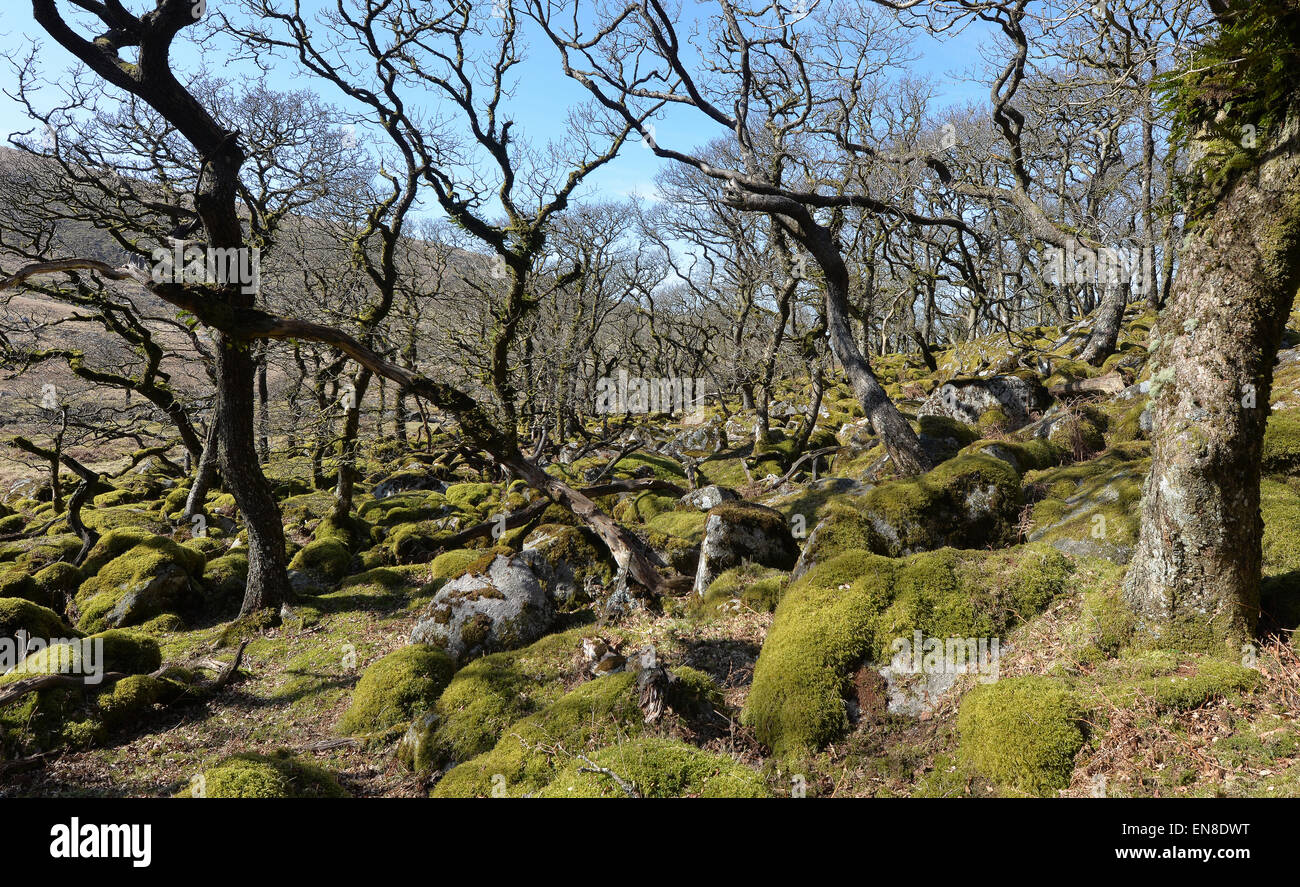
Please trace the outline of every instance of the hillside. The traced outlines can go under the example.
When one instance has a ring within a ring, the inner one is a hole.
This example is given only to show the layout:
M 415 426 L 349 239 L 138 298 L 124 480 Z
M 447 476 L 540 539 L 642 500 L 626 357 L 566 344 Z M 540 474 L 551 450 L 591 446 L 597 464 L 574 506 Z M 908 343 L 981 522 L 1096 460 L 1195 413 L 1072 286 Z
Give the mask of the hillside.
M 915 355 L 887 354 L 874 365 L 938 466 L 919 478 L 897 478 L 852 396 L 840 385 L 829 388 L 805 448 L 794 448 L 802 411 L 774 404 L 772 443 L 753 452 L 753 415 L 734 402 L 711 405 L 688 423 L 643 416 L 616 441 L 545 469 L 577 485 L 621 484 L 625 491 L 592 493 L 663 560 L 696 582 L 656 599 L 628 593 L 603 547 L 562 508 L 542 506 L 524 485 L 491 483 L 438 450 L 420 454 L 375 441 L 361 463 L 367 481 L 347 524 L 326 520 L 332 497 L 304 482 L 302 460 L 273 460 L 268 471 L 281 499 L 297 599 L 274 628 L 236 622 L 247 556 L 231 496 L 214 489 L 204 536 L 176 523 L 189 481 L 151 468 L 119 478 L 84 514 L 102 536 L 81 567 L 56 562 L 80 544 L 59 519 L 33 539 L 17 537 L 52 520 L 40 478 L 0 507 L 0 624 L 4 636 L 104 637 L 108 670 L 131 673 L 98 689 L 46 688 L 3 703 L 4 795 L 461 795 L 1158 796 L 1294 796 L 1300 794 L 1300 660 L 1292 631 L 1300 621 L 1300 460 L 1300 325 L 1292 325 L 1279 358 L 1264 459 L 1264 625 L 1259 644 L 1232 658 L 1196 636 L 1144 639 L 1118 593 L 1137 535 L 1137 503 L 1150 460 L 1147 349 L 1155 316 L 1129 309 L 1116 354 L 1098 369 L 1067 358 L 1090 326 L 1025 330 L 1023 343 L 996 336 L 937 351 L 934 372 Z M 464 529 L 522 512 L 526 522 L 466 539 Z M 957 644 L 962 656 L 910 648 L 914 638 Z M 0 680 L 9 686 L 41 670 L 30 661 Z M 785 391 L 789 404 L 806 402 L 805 391 Z

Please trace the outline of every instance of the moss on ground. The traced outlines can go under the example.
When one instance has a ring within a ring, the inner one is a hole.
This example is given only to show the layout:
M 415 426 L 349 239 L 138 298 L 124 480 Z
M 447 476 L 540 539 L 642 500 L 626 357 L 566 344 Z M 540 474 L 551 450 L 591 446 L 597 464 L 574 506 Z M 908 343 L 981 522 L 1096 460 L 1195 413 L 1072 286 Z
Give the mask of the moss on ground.
M 451 679 L 455 668 L 452 659 L 441 651 L 428 646 L 415 644 L 403 647 L 379 660 L 366 669 L 353 694 L 351 702 L 337 724 L 339 732 L 348 735 L 379 733 L 408 722 L 417 715 L 432 709 Z
M 296 757 L 286 749 L 270 755 L 245 753 L 228 756 L 203 771 L 201 779 L 194 780 L 177 795 L 183 797 L 235 798 L 340 798 L 348 796 L 335 777 L 325 769 Z
M 628 783 L 637 796 L 646 798 L 709 797 L 757 798 L 771 796 L 758 773 L 726 756 L 707 752 L 681 741 L 658 738 L 645 738 L 607 747 L 591 754 L 587 761 L 576 759 L 563 769 L 536 796 L 547 798 L 600 798 L 629 797 L 628 793 L 608 773 L 592 772 L 593 767 L 608 771 Z
M 998 637 L 1019 619 L 1033 616 L 1064 590 L 1071 567 L 1067 559 L 1047 546 L 1026 546 L 997 552 L 940 550 L 896 560 L 864 552 L 849 552 L 816 566 L 785 592 L 755 668 L 753 684 L 741 718 L 780 759 L 810 753 L 844 734 L 849 726 L 845 705 L 850 675 L 867 661 L 888 662 L 895 638 L 910 638 L 914 630 L 938 638 Z
M 1036 795 L 1049 795 L 1069 784 L 1075 756 L 1084 745 L 1084 709 L 1063 683 L 1043 675 L 1009 678 L 976 686 L 963 698 L 957 721 L 960 736 L 959 757 L 964 764 L 977 773 L 1013 791 Z
M 647 732 L 633 673 L 625 672 L 594 679 L 575 688 L 540 711 L 509 726 L 493 749 L 451 769 L 433 790 L 433 797 L 517 796 L 534 794 L 554 780 L 558 770 L 567 762 L 567 756 L 591 751 Z M 709 676 L 685 667 L 672 669 L 680 680 L 680 693 L 684 698 L 715 699 L 718 691 Z

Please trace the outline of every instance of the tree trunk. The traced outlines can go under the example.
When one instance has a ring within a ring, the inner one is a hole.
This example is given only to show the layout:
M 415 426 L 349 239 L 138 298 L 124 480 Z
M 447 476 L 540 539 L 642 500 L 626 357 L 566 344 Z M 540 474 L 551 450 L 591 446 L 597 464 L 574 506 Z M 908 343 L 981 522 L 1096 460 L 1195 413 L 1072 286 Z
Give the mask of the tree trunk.
M 215 481 L 220 457 L 220 412 L 215 411 L 206 435 L 203 449 L 194 474 L 194 478 L 184 506 L 183 518 L 188 521 L 198 514 L 204 514 L 206 496 Z
M 660 592 L 665 581 L 637 538 L 618 524 L 613 518 L 606 514 L 586 495 L 562 482 L 519 454 L 515 453 L 505 458 L 499 458 L 499 462 L 535 489 L 547 495 L 570 510 L 589 527 L 599 535 L 609 550 L 620 570 L 625 570 L 628 576 L 652 593 Z
M 1125 585 L 1125 596 L 1151 634 L 1192 637 L 1234 647 L 1252 635 L 1258 619 L 1262 524 L 1259 508 L 1260 453 L 1269 407 L 1273 363 L 1300 278 L 1300 115 L 1290 94 L 1280 99 L 1291 107 L 1279 110 L 1271 139 L 1261 141 L 1255 167 L 1241 171 L 1216 200 L 1206 184 L 1190 194 L 1213 204 L 1200 220 L 1190 220 L 1175 284 L 1151 338 L 1160 337 L 1152 358 L 1153 465 L 1144 490 L 1140 539 Z M 1199 134 L 1192 144 L 1191 160 L 1212 180 L 1221 173 L 1224 157 L 1206 157 L 1215 140 Z
M 239 616 L 247 616 L 265 609 L 276 610 L 293 596 L 287 578 L 287 563 L 281 513 L 262 472 L 255 445 L 254 410 L 254 361 L 246 342 L 235 342 L 223 333 L 218 336 L 218 355 L 220 464 L 223 480 L 234 496 L 247 530 L 249 563 L 246 588 Z
M 270 460 L 269 429 L 269 397 L 267 377 L 267 367 L 268 347 L 264 345 L 260 352 L 257 364 L 256 378 L 258 399 L 258 448 L 260 460 L 264 464 L 268 464 Z
M 1076 358 L 1093 366 L 1101 366 L 1110 355 L 1114 353 L 1123 316 L 1131 289 L 1131 284 L 1127 281 L 1121 281 L 1117 285 L 1113 284 L 1108 286 L 1104 297 L 1094 319 L 1094 325 L 1088 340 L 1078 354 Z
M 336 475 L 332 516 L 335 521 L 342 521 L 351 511 L 356 475 L 357 438 L 359 431 L 361 406 L 373 374 L 369 369 L 362 368 L 353 380 L 350 398 L 345 408 L 344 421 L 339 441 L 339 457 Z

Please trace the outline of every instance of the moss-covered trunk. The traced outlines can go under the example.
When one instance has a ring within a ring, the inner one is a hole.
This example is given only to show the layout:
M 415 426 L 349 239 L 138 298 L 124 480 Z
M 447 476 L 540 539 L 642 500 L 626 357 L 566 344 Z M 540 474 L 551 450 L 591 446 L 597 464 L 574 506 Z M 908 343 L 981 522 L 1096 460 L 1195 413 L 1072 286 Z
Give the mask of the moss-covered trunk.
M 1188 111 L 1192 168 L 1189 192 L 1189 233 L 1181 249 L 1179 276 L 1152 335 L 1153 466 L 1144 491 L 1140 537 L 1124 592 L 1150 632 L 1236 646 L 1252 634 L 1258 618 L 1262 527 L 1259 506 L 1260 452 L 1268 413 L 1273 363 L 1300 278 L 1300 98 L 1289 81 L 1295 64 L 1274 65 L 1280 51 L 1294 60 L 1300 42 L 1300 0 L 1287 0 L 1221 14 L 1222 30 L 1206 50 L 1212 60 L 1217 50 L 1245 61 L 1208 68 L 1231 81 L 1182 86 L 1175 96 Z M 1257 75 L 1257 67 L 1283 74 L 1271 81 Z M 1241 56 L 1241 43 L 1260 56 Z M 1240 136 L 1258 132 L 1256 144 Z

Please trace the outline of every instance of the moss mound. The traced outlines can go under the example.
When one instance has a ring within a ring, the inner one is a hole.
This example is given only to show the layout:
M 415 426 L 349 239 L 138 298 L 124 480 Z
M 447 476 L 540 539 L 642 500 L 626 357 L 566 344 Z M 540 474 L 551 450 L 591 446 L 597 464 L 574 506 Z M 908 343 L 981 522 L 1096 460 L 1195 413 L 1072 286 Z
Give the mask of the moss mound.
M 578 669 L 577 655 L 586 629 L 579 628 L 545 637 L 528 647 L 489 655 L 473 661 L 457 672 L 435 705 L 436 720 L 426 741 L 420 742 L 407 765 L 417 770 L 426 770 L 468 760 L 493 748 L 510 725 L 545 707 L 564 694 L 566 681 L 574 676 Z
M 79 613 L 78 626 L 87 632 L 142 623 L 164 612 L 176 612 L 196 602 L 197 595 L 193 594 L 193 582 L 203 571 L 206 559 L 202 553 L 161 536 L 150 536 L 107 562 L 82 584 L 75 597 L 75 604 Z
M 332 774 L 317 765 L 303 761 L 285 749 L 270 755 L 246 753 L 229 756 L 204 771 L 201 780 L 196 780 L 178 795 L 182 797 L 237 798 L 340 798 L 349 796 Z
M 1004 461 L 981 454 L 966 454 L 947 461 L 920 477 L 893 481 L 873 488 L 863 496 L 863 511 L 880 540 L 880 552 L 895 557 L 948 545 L 973 548 L 1006 544 L 1014 541 L 1021 502 L 1020 478 L 1016 470 Z
M 1063 591 L 1072 567 L 1066 557 L 1046 546 L 1032 545 L 996 552 L 943 549 L 896 560 L 865 552 L 849 552 L 815 567 L 788 589 L 779 606 L 755 668 L 753 684 L 741 720 L 755 729 L 757 737 L 781 758 L 812 752 L 846 732 L 849 725 L 844 703 L 850 692 L 849 676 L 867 661 L 888 662 L 895 638 L 909 638 L 915 630 L 934 638 L 997 637 L 1022 618 L 1036 614 Z
M 20 598 L 0 598 L 0 638 L 15 638 L 20 631 L 25 633 L 27 637 L 46 639 L 74 637 L 78 634 L 65 624 L 62 618 L 51 609 Z
M 408 645 L 382 658 L 367 668 L 356 688 L 349 706 L 338 723 L 339 732 L 346 734 L 375 733 L 408 722 L 417 715 L 432 708 L 450 681 L 455 670 L 453 661 L 444 652 L 425 645 Z
M 1034 795 L 1047 795 L 1069 784 L 1075 756 L 1084 744 L 1082 707 L 1061 682 L 1043 676 L 1025 676 L 979 685 L 964 696 L 958 715 L 959 757 L 972 770 L 1009 789 Z
M 565 694 L 545 708 L 509 727 L 493 749 L 451 769 L 436 786 L 433 797 L 519 796 L 533 794 L 549 784 L 565 761 L 557 757 L 559 748 L 570 754 L 585 753 L 628 737 L 643 735 L 646 730 L 633 673 L 624 672 L 592 680 Z M 706 700 L 719 703 L 717 688 L 706 674 L 687 668 L 674 668 L 679 681 L 677 707 L 702 706 Z
M 34 577 L 24 572 L 16 570 L 0 574 L 0 598 L 14 598 L 26 600 L 47 607 L 51 606 L 54 602 L 53 598 L 42 588 L 38 584 Z
M 658 738 L 647 738 L 607 747 L 588 756 L 591 764 L 609 771 L 631 785 L 638 796 L 647 798 L 708 797 L 718 798 L 729 797 L 754 798 L 771 796 L 758 773 L 726 756 L 707 752 L 680 741 Z M 548 798 L 601 798 L 630 796 L 610 776 L 593 771 L 588 762 L 574 760 L 536 795 Z
M 727 570 L 711 583 L 703 596 L 699 600 L 698 607 L 702 610 L 713 610 L 737 599 L 742 605 L 761 612 L 771 612 L 776 609 L 788 575 L 783 571 L 748 562 L 740 566 Z

